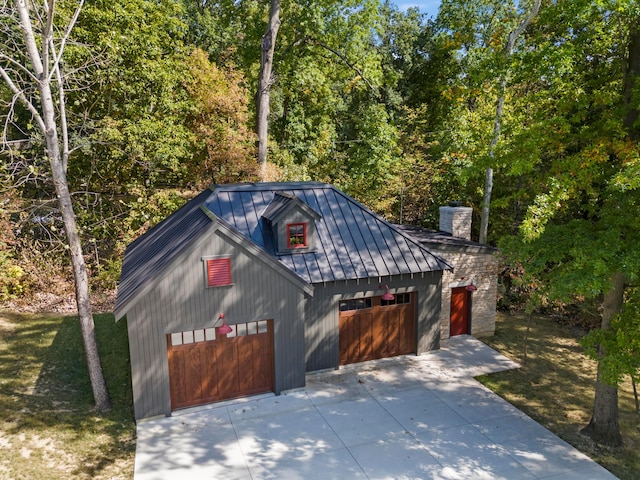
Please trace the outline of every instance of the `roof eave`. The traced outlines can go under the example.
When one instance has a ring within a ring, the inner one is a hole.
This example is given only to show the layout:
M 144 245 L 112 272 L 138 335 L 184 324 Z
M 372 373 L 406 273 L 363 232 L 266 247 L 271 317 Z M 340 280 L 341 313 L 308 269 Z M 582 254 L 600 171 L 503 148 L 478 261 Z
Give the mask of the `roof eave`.
M 154 276 L 152 280 L 147 282 L 130 298 L 125 301 L 122 305 L 118 305 L 116 299 L 116 307 L 114 310 L 114 316 L 117 321 L 126 315 L 138 302 L 144 296 L 158 283 L 163 276 L 165 272 L 181 261 L 190 253 L 190 249 L 205 241 L 211 234 L 215 232 L 218 227 L 213 221 L 200 235 L 196 237 L 182 248 L 182 252 Z

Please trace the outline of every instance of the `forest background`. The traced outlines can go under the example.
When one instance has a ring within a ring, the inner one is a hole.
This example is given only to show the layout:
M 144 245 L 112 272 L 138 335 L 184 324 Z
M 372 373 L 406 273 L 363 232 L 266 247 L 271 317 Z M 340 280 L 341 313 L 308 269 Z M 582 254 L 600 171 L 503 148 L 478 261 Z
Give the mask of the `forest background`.
M 425 18 L 416 9 L 399 10 L 392 2 L 376 0 L 282 0 L 269 117 L 268 180 L 312 180 L 332 183 L 391 221 L 437 227 L 438 206 L 454 200 L 473 207 L 477 221 L 481 212 L 487 168 L 494 172 L 488 243 L 500 246 L 504 256 L 500 307 L 572 312 L 576 323 L 595 327 L 611 299 L 612 337 L 597 337 L 592 349 L 609 342 L 610 361 L 602 371 L 613 384 L 626 374 L 637 376 L 639 361 L 640 183 L 639 139 L 640 7 L 635 0 L 542 0 L 540 9 L 507 54 L 509 38 L 533 8 L 534 0 L 443 0 L 436 18 Z M 269 17 L 269 3 L 261 1 L 97 0 L 84 5 L 68 43 L 63 63 L 71 153 L 67 172 L 94 295 L 115 291 L 125 246 L 209 184 L 260 180 L 256 161 L 255 100 L 260 68 L 261 42 Z M 44 149 L 45 139 L 29 114 L 3 82 L 0 86 L 2 127 L 0 235 L 0 301 L 28 304 L 72 291 L 71 273 L 57 200 Z M 58 4 L 60 19 L 71 18 L 77 2 L 63 1 Z M 0 17 L 0 26 L 7 39 L 14 33 L 7 17 Z M 504 106 L 496 130 L 496 111 L 501 98 Z M 0 55 L 1 67 L 13 68 L 7 56 Z

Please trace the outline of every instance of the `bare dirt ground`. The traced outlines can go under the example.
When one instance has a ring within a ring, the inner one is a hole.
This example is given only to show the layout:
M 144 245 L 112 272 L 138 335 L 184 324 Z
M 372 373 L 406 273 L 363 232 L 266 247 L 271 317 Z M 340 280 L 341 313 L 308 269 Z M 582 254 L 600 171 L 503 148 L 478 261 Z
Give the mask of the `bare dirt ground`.
M 16 312 L 25 313 L 48 313 L 67 314 L 72 315 L 77 313 L 77 309 L 75 295 L 73 292 L 63 293 L 37 292 L 27 298 L 21 298 L 8 301 L 0 304 L 0 309 Z M 91 295 L 91 301 L 93 313 L 105 313 L 113 311 L 115 304 L 116 291 L 109 291 L 95 293 Z

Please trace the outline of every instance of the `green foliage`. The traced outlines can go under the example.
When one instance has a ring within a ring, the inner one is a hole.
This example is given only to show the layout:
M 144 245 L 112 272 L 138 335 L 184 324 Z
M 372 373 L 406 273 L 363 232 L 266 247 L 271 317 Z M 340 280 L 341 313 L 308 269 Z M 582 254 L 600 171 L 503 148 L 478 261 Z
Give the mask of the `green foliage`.
M 114 286 L 124 245 L 172 211 L 173 203 L 161 204 L 176 191 L 202 187 L 212 182 L 252 180 L 253 135 L 249 130 L 248 94 L 241 73 L 229 65 L 218 67 L 202 54 L 192 54 L 187 5 L 180 0 L 119 0 L 115 2 L 98 1 L 85 4 L 70 40 L 64 62 L 67 86 L 66 96 L 72 154 L 68 166 L 68 177 L 76 204 L 81 236 L 89 254 L 87 258 L 91 271 L 99 275 L 93 286 Z M 19 247 L 28 249 L 24 256 L 58 259 L 58 267 L 64 267 L 68 257 L 59 251 L 60 225 L 33 222 L 44 206 L 55 205 L 53 189 L 44 167 L 43 139 L 31 134 L 30 116 L 17 109 L 15 136 L 21 140 L 28 133 L 31 141 L 13 154 L 6 170 L 24 201 L 22 209 L 12 217 L 20 238 Z M 63 3 L 59 15 L 69 16 L 74 5 Z M 25 269 L 30 276 L 39 269 L 34 266 Z
M 184 42 L 188 29 L 182 18 L 184 14 L 183 2 L 175 0 L 164 0 L 157 2 L 146 0 L 123 0 L 116 2 L 92 2 L 84 8 L 75 33 L 77 39 L 91 46 L 91 51 L 79 50 L 73 60 L 78 63 L 86 61 L 88 56 L 98 56 L 99 61 L 87 73 L 92 89 L 70 92 L 68 99 L 78 114 L 91 119 L 89 146 L 70 165 L 70 177 L 94 190 L 121 192 L 132 186 L 143 185 L 147 187 L 171 185 L 186 174 L 183 162 L 191 156 L 193 135 L 185 123 L 185 112 L 189 110 L 188 96 L 182 86 L 183 74 L 189 49 Z
M 197 137 L 197 148 L 188 164 L 191 181 L 200 187 L 209 183 L 231 183 L 245 181 L 253 181 L 257 179 L 257 164 L 254 150 L 255 136 L 248 128 L 248 94 L 244 85 L 242 75 L 229 65 L 221 68 L 210 62 L 205 53 L 199 49 L 195 49 L 189 57 L 188 75 L 184 82 L 194 104 L 191 113 L 188 124 Z
M 415 11 L 403 13 L 377 0 L 319 0 L 305 3 L 285 1 L 281 5 L 281 23 L 275 54 L 275 82 L 271 90 L 271 106 L 269 158 L 276 163 L 283 179 L 312 179 L 335 183 L 380 212 L 392 215 L 400 193 L 400 168 L 404 155 L 398 145 L 401 129 L 400 111 L 403 99 L 398 87 L 403 68 L 412 64 L 412 45 L 420 30 L 421 20 Z M 243 73 L 251 90 L 256 89 L 261 37 L 266 27 L 268 3 L 251 1 L 231 2 L 219 1 L 191 10 L 193 38 L 216 59 L 231 59 Z M 198 25 L 202 18 L 207 20 L 204 25 Z M 215 46 L 214 38 L 222 42 Z
M 581 343 L 585 348 L 585 352 L 592 358 L 600 361 L 604 381 L 612 385 L 619 385 L 627 375 L 634 378 L 637 382 L 640 378 L 640 289 L 636 287 L 628 290 L 624 309 L 611 324 L 611 328 L 607 331 L 599 330 L 594 330 L 581 339 Z M 605 356 L 600 355 L 601 346 L 606 352 Z
M 165 190 L 159 191 L 147 196 L 146 191 L 142 189 L 130 192 L 132 198 L 127 204 L 128 215 L 123 222 L 128 237 L 125 241 L 132 241 L 147 230 L 163 220 L 185 203 L 190 195 L 189 192 L 185 193 L 177 190 Z
M 637 180 L 638 144 L 632 140 L 634 129 L 625 124 L 625 113 L 631 106 L 627 104 L 624 93 L 627 72 L 623 68 L 628 57 L 629 39 L 638 14 L 628 2 L 622 2 L 612 11 L 602 2 L 559 2 L 545 7 L 528 42 L 537 47 L 521 53 L 520 60 L 537 68 L 520 69 L 514 81 L 522 85 L 516 100 L 526 114 L 510 145 L 503 145 L 504 158 L 513 158 L 513 173 L 528 177 L 531 187 L 527 208 L 517 238 L 504 240 L 501 244 L 511 263 L 519 262 L 523 266 L 522 283 L 539 285 L 531 301 L 531 307 L 547 302 L 579 303 L 600 302 L 603 295 L 611 290 L 614 275 L 624 275 L 627 288 L 623 310 L 608 330 L 591 332 L 582 342 L 591 356 L 600 362 L 603 381 L 617 386 L 625 375 L 637 376 L 640 359 L 637 352 L 638 312 L 638 294 L 631 285 L 637 285 L 640 268 L 640 193 Z
M 0 271 L 3 273 L 0 277 L 0 302 L 6 301 L 18 297 L 25 289 L 24 279 L 25 273 L 20 266 L 16 264 L 6 244 L 0 241 Z
M 508 36 L 530 6 L 530 2 L 445 0 L 436 22 L 426 21 L 414 10 L 402 12 L 388 2 L 375 0 L 318 0 L 282 3 L 282 23 L 276 48 L 269 149 L 275 179 L 328 181 L 334 183 L 388 218 L 437 227 L 437 206 L 456 199 L 479 210 L 485 169 L 491 162 L 495 172 L 490 241 L 501 239 L 514 267 L 522 296 L 538 290 L 537 304 L 597 297 L 606 287 L 612 271 L 621 268 L 632 282 L 638 275 L 638 201 L 640 155 L 623 124 L 624 61 L 630 29 L 638 15 L 636 2 L 589 1 L 545 2 L 539 15 L 519 39 L 508 65 L 502 52 Z M 254 180 L 254 139 L 251 128 L 262 37 L 268 17 L 268 3 L 255 0 L 200 2 L 134 0 L 98 1 L 86 4 L 65 60 L 70 74 L 68 100 L 74 150 L 69 163 L 69 178 L 78 200 L 82 239 L 93 251 L 91 267 L 102 285 L 114 285 L 124 246 L 185 201 L 182 193 L 215 182 Z M 16 184 L 27 178 L 40 182 L 21 184 L 20 193 L 35 207 L 52 199 L 52 188 L 41 167 L 43 139 L 33 137 L 31 145 L 14 158 L 25 167 L 13 171 Z M 493 161 L 488 154 L 501 75 L 510 71 L 501 138 Z M 56 232 L 33 229 L 39 252 L 47 249 L 44 236 Z M 19 112 L 20 131 L 29 132 L 29 115 Z M 21 214 L 23 225 L 31 225 L 26 206 Z

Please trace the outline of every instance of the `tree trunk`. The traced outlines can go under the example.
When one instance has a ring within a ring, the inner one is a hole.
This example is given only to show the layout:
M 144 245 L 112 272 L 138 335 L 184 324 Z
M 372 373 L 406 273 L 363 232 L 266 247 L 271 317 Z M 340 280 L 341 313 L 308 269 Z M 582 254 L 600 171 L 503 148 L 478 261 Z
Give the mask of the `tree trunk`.
M 493 169 L 490 165 L 485 172 L 485 182 L 481 220 L 479 242 L 483 244 L 487 244 L 490 207 L 493 184 Z M 507 66 L 507 71 L 502 75 L 499 86 L 500 95 L 496 103 L 496 111 L 494 119 L 494 128 L 493 137 L 490 143 L 489 152 L 489 156 L 492 163 L 495 155 L 495 148 L 499 140 L 501 128 L 501 121 L 503 113 L 505 98 L 505 93 L 509 74 Z M 505 59 L 508 61 L 512 54 L 517 39 L 528 26 L 539 11 L 541 4 L 541 0 L 535 0 L 530 12 L 520 25 L 510 33 L 507 43 L 504 50 L 505 54 Z
M 624 125 L 627 129 L 631 140 L 636 141 L 640 140 L 640 127 L 637 123 L 639 111 L 638 110 L 638 105 L 633 103 L 633 96 L 636 86 L 638 77 L 640 77 L 640 27 L 634 23 L 634 27 L 630 32 L 627 57 L 623 88 L 623 97 L 625 101 L 626 110 L 624 120 Z
M 78 234 L 75 215 L 65 173 L 59 155 L 53 155 L 48 151 L 54 183 L 63 220 L 73 269 L 77 307 L 85 353 L 96 409 L 100 411 L 111 409 L 111 402 L 104 378 L 99 356 L 95 334 L 95 329 L 90 301 L 88 276 L 80 239 Z
M 48 72 L 49 63 L 48 52 L 48 43 L 53 27 L 54 2 L 50 0 L 48 4 L 47 17 L 47 28 L 42 36 L 45 38 L 42 56 L 38 50 L 26 2 L 17 1 L 20 23 L 27 51 L 35 76 L 39 80 L 37 85 L 40 96 L 41 115 L 38 123 L 43 131 L 46 142 L 47 154 L 52 172 L 52 176 L 60 210 L 62 215 L 73 270 L 77 305 L 83 341 L 96 409 L 102 411 L 110 408 L 111 404 L 99 359 L 89 295 L 88 277 L 67 180 L 66 169 L 62 158 L 56 118 L 56 110 L 51 88 L 51 82 Z M 64 109 L 64 105 L 59 105 L 60 109 Z M 35 111 L 34 105 L 29 109 Z
M 262 38 L 261 51 L 261 65 L 258 83 L 258 91 L 256 96 L 257 106 L 257 121 L 256 128 L 258 139 L 258 162 L 261 168 L 261 177 L 264 182 L 266 174 L 268 132 L 268 125 L 270 109 L 270 90 L 273 83 L 273 60 L 276 40 L 280 24 L 280 0 L 271 0 L 269 22 L 267 30 Z
M 618 390 L 616 386 L 611 386 L 603 381 L 602 363 L 599 361 L 595 391 L 594 404 L 592 417 L 588 425 L 582 429 L 581 433 L 606 446 L 617 447 L 622 445 L 622 438 L 619 430 L 618 413 Z M 611 289 L 604 297 L 601 330 L 609 330 L 612 319 L 622 310 L 624 300 L 625 281 L 623 273 L 617 273 L 613 276 Z M 601 359 L 606 353 L 604 347 L 600 344 L 598 353 Z
M 493 184 L 493 168 L 487 168 L 485 172 L 485 183 L 483 201 L 480 230 L 479 239 L 479 243 L 486 244 L 487 242 L 490 207 Z

